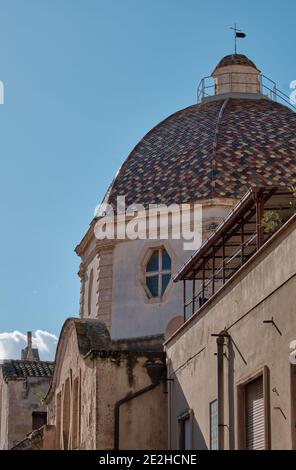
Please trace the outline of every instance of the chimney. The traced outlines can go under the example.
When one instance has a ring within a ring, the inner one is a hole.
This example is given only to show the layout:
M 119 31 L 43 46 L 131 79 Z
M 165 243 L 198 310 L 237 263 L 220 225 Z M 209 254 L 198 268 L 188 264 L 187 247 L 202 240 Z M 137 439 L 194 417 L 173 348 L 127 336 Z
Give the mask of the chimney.
M 22 360 L 35 361 L 40 361 L 38 349 L 36 348 L 33 349 L 32 344 L 32 333 L 33 332 L 29 331 L 27 333 L 27 347 L 22 350 L 21 354 L 21 358 Z
M 30 360 L 30 361 L 34 360 L 33 354 L 32 343 L 32 333 L 33 332 L 29 331 L 27 333 L 27 345 L 26 360 Z
M 33 332 L 29 331 L 27 333 L 27 343 L 28 351 L 30 350 L 31 352 L 32 348 L 32 333 Z

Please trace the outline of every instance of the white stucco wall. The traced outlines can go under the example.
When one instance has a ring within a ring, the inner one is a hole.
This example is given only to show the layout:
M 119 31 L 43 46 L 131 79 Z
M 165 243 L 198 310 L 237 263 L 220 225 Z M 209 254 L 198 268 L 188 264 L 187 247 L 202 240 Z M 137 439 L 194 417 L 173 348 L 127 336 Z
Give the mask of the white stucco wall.
M 149 300 L 143 285 L 144 281 L 145 265 L 144 258 L 150 248 L 164 246 L 172 258 L 172 276 L 176 273 L 189 258 L 194 250 L 184 249 L 183 240 L 151 240 L 147 239 L 127 240 L 108 240 L 98 241 L 93 233 L 89 232 L 89 241 L 85 248 L 81 249 L 81 274 L 80 315 L 84 318 L 96 318 L 105 323 L 111 332 L 112 338 L 125 338 L 164 333 L 168 322 L 182 311 L 183 293 L 182 286 L 175 284 L 171 281 L 161 301 Z M 203 201 L 201 205 L 202 222 L 201 226 L 203 239 L 209 235 L 214 228 L 209 226 L 214 222 L 219 223 L 224 219 L 236 202 L 227 198 L 215 200 Z M 91 308 L 89 313 L 89 285 L 90 273 L 93 268 L 93 284 L 90 304 Z
M 112 299 L 112 321 L 111 336 L 115 338 L 132 337 L 164 333 L 169 320 L 183 312 L 183 290 L 182 283 L 175 284 L 171 281 L 161 302 L 154 302 L 149 300 L 142 284 L 144 276 L 143 259 L 150 248 L 164 246 L 172 258 L 172 270 L 173 276 L 192 255 L 193 250 L 184 250 L 183 240 L 143 240 L 125 241 L 115 246 L 113 256 L 113 276 Z M 203 238 L 209 235 L 208 226 L 212 221 L 224 219 L 229 211 L 229 203 L 226 205 L 204 206 L 203 211 Z
M 175 270 L 179 269 L 192 253 L 192 251 L 183 251 L 182 241 L 178 240 L 163 241 L 135 240 L 120 244 L 115 247 L 114 254 L 113 292 L 112 305 L 112 325 L 111 334 L 112 338 L 129 337 L 157 334 L 163 332 L 169 320 L 173 317 L 180 314 L 182 306 L 182 286 L 175 284 L 171 281 L 167 288 L 164 298 L 161 302 L 154 302 L 149 300 L 141 281 L 141 262 L 147 250 L 153 246 L 158 247 L 163 245 L 171 256 Z

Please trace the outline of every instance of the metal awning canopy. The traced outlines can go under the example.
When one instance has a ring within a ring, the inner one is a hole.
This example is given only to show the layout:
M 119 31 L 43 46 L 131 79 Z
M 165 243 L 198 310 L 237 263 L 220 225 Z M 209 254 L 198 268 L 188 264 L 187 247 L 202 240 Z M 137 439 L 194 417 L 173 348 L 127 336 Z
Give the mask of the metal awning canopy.
M 234 208 L 223 222 L 217 229 L 192 256 L 175 277 L 174 281 L 184 280 L 184 319 L 186 319 L 188 307 L 191 315 L 224 285 L 245 262 L 273 235 L 275 228 L 262 223 L 264 215 L 267 211 L 278 214 L 281 222 L 285 222 L 292 214 L 293 194 L 289 188 L 262 188 L 250 189 L 243 198 Z M 191 281 L 192 293 L 190 300 L 187 299 L 186 286 L 186 281 Z

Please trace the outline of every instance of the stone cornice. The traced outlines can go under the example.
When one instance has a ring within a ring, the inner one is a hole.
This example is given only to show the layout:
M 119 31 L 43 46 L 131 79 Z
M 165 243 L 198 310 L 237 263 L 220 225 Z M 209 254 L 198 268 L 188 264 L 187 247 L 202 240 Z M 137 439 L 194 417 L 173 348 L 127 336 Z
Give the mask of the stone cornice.
M 76 254 L 81 257 L 85 252 L 90 242 L 95 238 L 94 232 L 94 228 L 98 218 L 94 218 L 91 222 L 88 229 L 86 233 L 80 242 L 75 248 Z M 194 201 L 198 204 L 202 204 L 203 208 L 207 207 L 220 206 L 227 206 L 231 207 L 235 204 L 236 200 L 232 198 L 216 198 L 212 199 L 208 199 L 196 201 Z M 100 247 L 103 245 L 105 246 L 108 241 L 111 245 L 117 242 L 124 241 L 122 240 L 96 240 L 96 247 Z M 128 221 L 128 216 L 127 219 Z
M 82 265 L 86 267 L 102 250 L 107 251 L 109 250 L 112 251 L 116 243 L 117 243 L 121 240 L 97 240 L 95 246 L 90 252 L 83 260 L 83 261 L 80 266 Z
M 162 351 L 151 351 L 148 349 L 147 351 L 143 350 L 136 350 L 138 351 L 130 350 L 132 351 L 126 350 L 106 350 L 99 350 L 101 351 L 92 350 L 87 353 L 83 358 L 84 359 L 90 358 L 91 359 L 98 358 L 102 359 L 107 358 L 112 358 L 114 359 L 130 357 L 139 357 L 160 358 L 165 362 L 166 354 Z
M 80 242 L 75 248 L 75 252 L 78 256 L 82 256 L 94 236 L 94 228 L 97 220 L 95 217 L 91 222 L 88 229 L 86 233 Z

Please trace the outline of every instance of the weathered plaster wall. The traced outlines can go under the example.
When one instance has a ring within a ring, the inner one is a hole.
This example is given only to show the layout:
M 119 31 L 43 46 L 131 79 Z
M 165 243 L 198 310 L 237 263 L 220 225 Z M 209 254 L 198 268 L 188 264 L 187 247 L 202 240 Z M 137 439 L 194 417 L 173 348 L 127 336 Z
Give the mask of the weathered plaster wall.
M 120 445 L 122 449 L 138 450 L 145 449 L 166 449 L 167 442 L 166 441 L 167 434 L 166 433 L 167 421 L 166 416 L 166 397 L 163 385 L 146 394 L 139 396 L 133 402 L 128 402 L 122 406 L 120 414 L 121 421 L 120 422 Z
M 76 448 L 74 441 L 73 416 L 75 412 L 77 419 L 82 421 L 77 423 L 77 446 L 82 449 L 95 449 L 96 429 L 96 371 L 94 362 L 84 361 L 79 354 L 77 342 L 77 337 L 74 328 L 64 339 L 65 344 L 62 355 L 57 365 L 58 380 L 51 400 L 48 406 L 48 424 L 56 426 L 56 448 Z M 75 411 L 72 412 L 74 397 L 74 381 L 78 378 L 79 386 L 79 393 L 78 400 Z M 70 399 L 70 413 L 69 422 L 66 426 L 66 417 L 63 414 L 63 408 Z M 66 397 L 66 392 L 65 385 L 68 380 L 70 387 L 69 397 Z M 68 428 L 67 436 L 63 430 L 66 427 Z
M 76 331 L 73 320 L 68 322 L 60 340 L 53 387 L 48 399 L 48 424 L 55 426 L 55 448 L 68 449 L 113 449 L 115 428 L 114 419 L 114 410 L 116 402 L 131 393 L 151 384 L 145 365 L 148 359 L 157 359 L 163 361 L 163 352 L 151 352 L 147 353 L 116 350 L 116 344 L 110 344 L 113 349 L 91 354 L 85 358 L 81 357 L 78 347 Z M 128 421 L 128 426 L 121 436 L 123 445 L 128 447 L 142 445 L 146 448 L 164 448 L 165 444 L 166 410 L 166 396 L 162 385 L 150 393 L 145 394 L 145 403 L 142 399 L 133 401 L 129 407 L 130 411 Z M 120 415 L 124 421 L 127 416 L 123 408 Z M 136 440 L 137 434 L 141 433 L 141 440 Z M 137 343 L 130 346 L 137 350 Z M 129 345 L 121 342 L 125 349 Z M 87 342 L 87 337 L 79 339 Z
M 8 402 L 8 387 L 7 383 L 3 380 L 2 371 L 0 369 L 0 449 L 8 449 L 8 409 L 9 411 Z
M 10 380 L 6 383 L 2 381 L 2 406 L 1 413 L 2 417 L 1 424 L 1 434 L 0 449 L 8 449 L 24 438 L 28 433 L 32 431 L 32 412 L 45 412 L 46 408 L 41 401 L 47 392 L 50 382 L 48 378 L 39 378 L 29 377 L 26 379 Z
M 295 441 L 295 410 L 292 404 L 295 399 L 291 394 L 291 381 L 289 355 L 289 343 L 296 338 L 296 318 L 295 314 L 296 294 L 296 259 L 294 255 L 296 251 L 296 231 L 295 224 L 284 233 L 248 267 L 198 316 L 167 344 L 169 371 L 174 381 L 170 383 L 171 394 L 170 417 L 170 446 L 176 449 L 178 445 L 178 434 L 177 417 L 189 408 L 194 411 L 193 428 L 193 448 L 209 448 L 209 403 L 217 397 L 217 378 L 216 338 L 211 336 L 227 328 L 232 340 L 232 349 L 225 350 L 227 357 L 224 357 L 225 377 L 225 448 L 238 447 L 237 385 L 252 376 L 266 365 L 269 370 L 270 419 L 271 427 L 271 449 L 290 449 Z M 281 333 L 271 324 L 262 323 L 273 318 Z M 233 405 L 228 405 L 233 399 Z
M 97 449 L 114 449 L 114 408 L 116 401 L 126 397 L 128 393 L 133 393 L 151 384 L 145 365 L 148 356 L 139 357 L 122 353 L 120 362 L 110 358 L 97 360 L 98 380 L 97 408 L 98 412 L 97 443 Z M 120 426 L 119 449 L 164 449 L 166 445 L 166 397 L 163 384 L 154 389 L 134 399 L 120 407 Z

